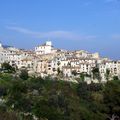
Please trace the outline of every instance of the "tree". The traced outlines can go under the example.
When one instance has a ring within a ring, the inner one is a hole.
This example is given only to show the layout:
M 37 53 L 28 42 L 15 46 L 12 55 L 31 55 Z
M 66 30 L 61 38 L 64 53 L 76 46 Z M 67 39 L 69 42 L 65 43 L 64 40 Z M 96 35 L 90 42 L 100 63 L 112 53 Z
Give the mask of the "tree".
M 77 89 L 78 96 L 83 99 L 87 99 L 88 97 L 88 87 L 86 82 L 80 82 Z
M 91 82 L 91 84 L 88 84 L 88 90 L 91 92 L 98 92 L 102 90 L 103 89 L 103 85 L 100 83 L 95 83 Z
M 72 73 L 75 77 L 77 75 L 77 71 L 75 70 L 73 70 Z
M 80 73 L 80 80 L 83 81 L 85 80 L 85 76 L 84 73 Z
M 0 97 L 6 102 L 0 102 L 0 118 L 3 120 L 5 116 L 5 120 L 12 119 L 12 117 L 10 117 L 6 114 L 2 117 L 3 113 L 7 112 L 8 114 L 12 115 L 11 111 L 12 112 L 15 112 L 15 116 L 13 115 L 13 119 L 17 120 L 16 117 L 20 119 L 21 120 L 33 120 L 33 116 L 38 119 L 41 120 L 48 120 L 46 119 L 53 120 L 105 120 L 108 113 L 110 114 L 109 105 L 110 104 L 114 103 L 113 106 L 115 106 L 113 110 L 116 111 L 115 113 L 119 112 L 119 91 L 118 86 L 111 85 L 111 87 L 105 87 L 105 90 L 101 85 L 103 84 L 92 84 L 88 85 L 87 83 L 83 82 L 79 82 L 79 84 L 63 81 L 55 81 L 48 77 L 44 78 L 38 77 L 32 77 L 26 80 L 19 79 L 19 77 L 15 78 L 11 75 L 12 76 L 8 79 L 7 75 L 5 73 L 3 78 L 1 73 L 0 78 L 0 89 L 1 95 Z M 107 91 L 108 88 L 112 89 L 111 93 L 110 94 L 111 96 L 108 97 Z M 108 108 L 108 112 L 105 112 L 104 106 Z M 109 101 L 104 101 L 109 97 Z M 112 97 L 112 101 L 110 102 L 110 97 Z M 115 101 L 113 101 L 113 98 L 115 98 Z M 117 83 L 118 85 L 118 81 L 116 79 Z M 21 73 L 23 73 L 24 69 Z M 103 92 L 104 90 L 104 94 L 103 96 Z M 115 114 L 113 117 L 116 116 Z
M 99 68 L 98 67 L 94 67 L 92 71 L 93 79 L 98 79 L 100 82 L 101 78 L 100 73 L 99 71 Z
M 57 70 L 58 76 L 61 72 L 60 68 L 57 68 Z
M 22 71 L 21 69 L 20 77 L 21 79 L 26 80 L 29 78 L 28 73 L 28 71 L 24 69 Z
M 7 71 L 9 73 L 15 72 L 15 68 L 10 65 L 9 63 L 5 62 L 1 65 L 1 66 L 3 70 Z
M 113 76 L 113 80 L 119 80 L 118 76 Z
M 57 64 L 59 66 L 61 64 L 59 60 Z
M 106 73 L 105 75 L 107 82 L 110 78 L 110 70 L 108 69 L 106 69 Z
M 16 113 L 14 112 L 1 111 L 0 112 L 0 119 L 3 120 L 19 120 Z
M 71 63 L 69 61 L 67 65 L 70 66 L 71 66 Z
M 108 110 L 107 109 L 107 113 L 111 119 L 112 120 L 120 120 L 116 118 L 118 118 L 119 117 L 120 119 L 120 82 L 119 80 L 113 81 L 115 80 L 111 81 L 108 81 L 105 86 L 103 93 L 104 97 L 104 103 L 106 106 Z M 113 119 L 111 118 L 116 117 Z

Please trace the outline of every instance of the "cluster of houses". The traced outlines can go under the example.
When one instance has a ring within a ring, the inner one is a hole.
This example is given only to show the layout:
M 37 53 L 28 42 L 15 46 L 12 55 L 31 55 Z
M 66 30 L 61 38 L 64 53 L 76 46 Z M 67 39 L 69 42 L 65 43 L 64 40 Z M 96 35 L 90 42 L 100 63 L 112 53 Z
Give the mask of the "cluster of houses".
M 86 74 L 88 76 L 92 76 L 93 72 L 92 74 L 93 69 L 97 67 L 99 70 L 99 72 L 101 79 L 102 82 L 106 82 L 106 75 L 108 70 L 109 70 L 109 74 L 111 77 L 111 78 L 115 76 L 119 78 L 120 78 L 120 61 L 114 61 L 107 58 L 103 58 L 99 56 L 99 53 L 90 53 L 84 50 L 70 51 L 59 49 L 54 48 L 51 41 L 47 41 L 45 44 L 37 46 L 33 51 L 21 49 L 19 49 L 9 46 L 3 46 L 0 42 L 0 65 L 5 62 L 9 62 L 9 64 L 17 68 L 17 69 L 21 69 L 24 68 L 28 70 L 29 74 L 34 74 L 38 75 L 42 77 L 49 75 L 53 77 L 59 76 L 59 75 L 63 77 L 64 79 L 68 79 L 72 78 L 77 77 L 82 73 L 82 74 Z M 89 79 L 88 80 L 86 76 L 86 81 L 87 79 L 90 83 L 91 78 Z M 76 76 L 75 74 L 76 72 Z

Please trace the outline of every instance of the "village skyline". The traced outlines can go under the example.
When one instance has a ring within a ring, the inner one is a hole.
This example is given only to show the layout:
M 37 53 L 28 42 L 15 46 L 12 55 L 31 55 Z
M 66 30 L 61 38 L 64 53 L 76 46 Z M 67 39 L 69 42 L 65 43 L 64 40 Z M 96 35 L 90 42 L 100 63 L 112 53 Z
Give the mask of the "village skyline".
M 46 40 L 50 39 L 56 47 L 69 50 L 86 50 L 92 52 L 99 52 L 102 56 L 106 56 L 112 59 L 120 59 L 119 47 L 120 43 L 120 14 L 120 4 L 119 0 L 102 0 L 98 1 L 94 0 L 64 0 L 58 1 L 54 0 L 50 1 L 46 0 L 42 1 L 40 0 L 32 1 L 28 0 L 24 1 L 24 0 L 19 1 L 13 0 L 1 0 L 0 7 L 0 41 L 5 44 L 14 46 L 18 48 L 32 49 L 39 44 L 43 44 Z

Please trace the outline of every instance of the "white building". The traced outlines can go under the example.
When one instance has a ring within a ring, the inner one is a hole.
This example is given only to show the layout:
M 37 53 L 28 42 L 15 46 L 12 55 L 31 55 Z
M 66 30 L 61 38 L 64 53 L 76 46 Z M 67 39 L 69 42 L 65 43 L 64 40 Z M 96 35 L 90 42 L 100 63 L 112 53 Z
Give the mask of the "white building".
M 92 75 L 92 69 L 97 66 L 98 66 L 100 72 L 101 78 L 102 76 L 102 81 L 106 82 L 105 76 L 107 69 L 110 70 L 111 79 L 114 76 L 118 76 L 120 79 L 120 61 L 112 61 L 107 58 L 101 58 L 99 55 L 99 53 L 93 53 L 93 54 L 83 50 L 77 51 L 67 51 L 63 50 L 55 49 L 52 47 L 52 43 L 51 41 L 47 41 L 46 43 L 37 47 L 35 47 L 35 51 L 28 51 L 22 50 L 12 47 L 4 47 L 0 42 L 0 65 L 5 62 L 9 62 L 12 66 L 13 65 L 17 66 L 18 69 L 20 69 L 23 67 L 27 68 L 28 70 L 39 74 L 39 75 L 43 74 L 43 75 L 47 74 L 45 75 L 57 76 L 58 69 L 63 72 L 64 76 L 69 77 L 73 77 L 73 71 L 76 71 L 78 74 L 79 72 L 78 77 L 80 77 L 79 75 L 80 73 L 84 73 L 90 75 Z
M 112 79 L 113 76 L 118 76 L 120 79 L 120 62 L 116 61 L 106 61 L 100 64 L 99 65 L 99 70 L 103 81 L 106 81 L 105 75 L 107 70 L 109 70 L 111 79 Z
M 38 55 L 47 54 L 52 53 L 52 48 L 53 50 L 52 43 L 51 41 L 47 41 L 45 44 L 37 46 L 36 48 L 35 46 L 35 53 Z

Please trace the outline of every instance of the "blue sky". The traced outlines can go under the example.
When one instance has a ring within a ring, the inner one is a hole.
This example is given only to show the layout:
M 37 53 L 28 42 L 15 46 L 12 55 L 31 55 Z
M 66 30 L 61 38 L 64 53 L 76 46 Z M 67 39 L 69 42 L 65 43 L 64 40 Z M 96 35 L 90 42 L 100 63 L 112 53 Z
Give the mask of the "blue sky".
M 3 44 L 12 45 L 19 48 L 33 49 L 35 46 L 44 42 L 47 40 L 51 40 L 56 48 L 61 48 L 71 50 L 83 49 L 92 52 L 100 52 L 101 56 L 108 57 L 115 59 L 120 59 L 120 4 L 120 0 L 0 0 L 0 40 Z

